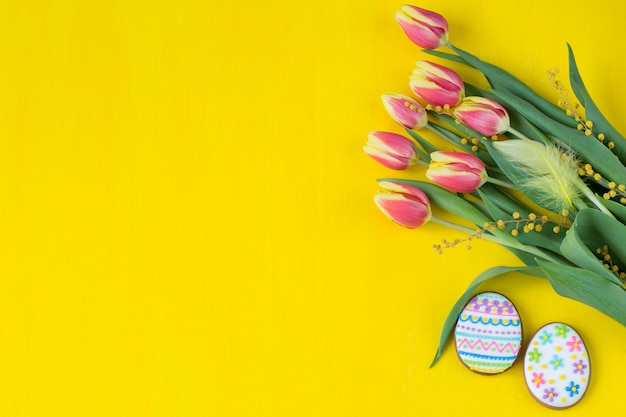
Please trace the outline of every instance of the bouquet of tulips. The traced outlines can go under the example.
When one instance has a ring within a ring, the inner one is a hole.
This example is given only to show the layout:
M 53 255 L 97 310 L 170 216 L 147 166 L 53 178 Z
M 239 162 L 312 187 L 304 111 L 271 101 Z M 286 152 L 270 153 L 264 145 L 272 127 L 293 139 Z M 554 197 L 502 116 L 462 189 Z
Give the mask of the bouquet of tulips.
M 433 363 L 439 358 L 460 312 L 479 285 L 491 278 L 512 271 L 547 279 L 558 294 L 585 303 L 626 326 L 626 140 L 603 116 L 586 90 L 569 46 L 569 82 L 578 102 L 572 104 L 555 70 L 548 73 L 560 96 L 559 102 L 554 104 L 541 97 L 513 75 L 453 45 L 448 38 L 448 23 L 442 15 L 406 4 L 395 16 L 408 37 L 426 53 L 438 59 L 464 64 L 483 73 L 489 86 L 486 90 L 467 83 L 452 69 L 427 60 L 418 61 L 410 77 L 410 88 L 415 97 L 397 93 L 384 93 L 382 102 L 390 117 L 405 129 L 406 135 L 379 131 L 371 132 L 363 151 L 389 169 L 404 170 L 416 164 L 425 165 L 427 181 L 386 178 L 378 180 L 380 189 L 374 200 L 379 209 L 393 221 L 408 228 L 417 228 L 430 220 L 463 232 L 462 238 L 434 245 L 438 251 L 460 244 L 469 245 L 473 239 L 491 240 L 509 249 L 523 262 L 523 266 L 497 266 L 485 271 L 473 280 L 451 310 L 444 324 L 439 347 Z M 471 227 L 432 216 L 431 204 L 463 221 Z M 449 144 L 452 151 L 440 149 L 421 135 L 420 130 L 436 135 L 438 142 Z

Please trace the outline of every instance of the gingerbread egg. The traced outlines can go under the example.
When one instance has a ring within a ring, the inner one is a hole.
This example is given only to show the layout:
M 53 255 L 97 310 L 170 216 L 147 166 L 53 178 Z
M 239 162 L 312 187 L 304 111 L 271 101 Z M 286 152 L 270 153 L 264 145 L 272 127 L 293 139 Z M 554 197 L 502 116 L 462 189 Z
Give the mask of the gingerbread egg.
M 532 396 L 543 405 L 552 408 L 566 408 L 572 406 L 582 399 L 588 387 L 591 373 L 591 365 L 588 350 L 581 336 L 569 325 L 557 322 L 548 324 L 539 329 L 533 336 L 528 346 L 524 359 L 524 376 L 526 384 Z
M 493 292 L 484 292 L 473 297 L 464 307 L 458 318 L 454 332 L 457 355 L 463 364 L 473 372 L 490 375 L 502 373 L 511 367 L 518 357 L 521 347 L 523 334 L 521 320 L 516 308 L 510 300 L 501 294 Z

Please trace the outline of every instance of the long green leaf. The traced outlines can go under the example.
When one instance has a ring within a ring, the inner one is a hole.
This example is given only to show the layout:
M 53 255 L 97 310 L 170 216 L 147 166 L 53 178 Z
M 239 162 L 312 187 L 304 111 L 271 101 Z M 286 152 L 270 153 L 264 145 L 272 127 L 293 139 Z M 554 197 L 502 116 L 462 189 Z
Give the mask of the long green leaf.
M 604 134 L 608 140 L 612 141 L 615 145 L 613 152 L 619 157 L 621 161 L 626 161 L 626 141 L 622 135 L 617 131 L 605 117 L 592 99 L 585 86 L 577 66 L 573 51 L 570 45 L 568 44 L 569 71 L 570 81 L 574 93 L 585 109 L 585 116 L 587 120 L 591 120 L 594 124 L 593 131 Z
M 428 155 L 433 152 L 440 150 L 421 136 L 412 130 L 407 128 L 405 128 L 406 132 L 414 139 L 416 140 Z M 430 163 L 430 157 L 428 156 L 425 160 Z M 424 155 L 421 156 L 424 157 Z
M 459 124 L 455 118 L 451 116 L 444 114 L 435 113 L 431 113 L 433 117 L 442 121 L 453 129 L 458 131 L 467 138 L 480 138 L 484 136 L 480 133 L 463 124 Z
M 470 301 L 478 287 L 486 281 L 493 278 L 512 272 L 520 272 L 529 275 L 544 277 L 540 269 L 536 267 L 520 266 L 515 267 L 497 266 L 484 271 L 475 278 L 469 285 L 451 309 L 446 318 L 442 329 L 438 348 L 434 358 L 430 366 L 434 366 L 441 356 L 444 350 L 446 344 L 449 338 L 461 312 L 466 304 Z
M 479 198 L 483 192 L 484 193 L 489 195 L 495 204 L 509 216 L 516 212 L 517 212 L 523 215 L 530 213 L 531 210 L 525 205 L 520 202 L 507 193 L 501 190 L 499 187 L 487 182 L 480 187 L 477 191 L 479 191 Z
M 530 88 L 516 77 L 499 67 L 481 60 L 477 57 L 469 53 L 454 46 L 450 45 L 451 49 L 472 66 L 482 72 L 495 89 L 505 89 L 531 103 L 542 111 L 547 116 L 558 122 L 571 127 L 575 127 L 576 123 L 573 119 L 567 116 L 564 111 L 559 108 L 536 93 Z
M 626 226 L 617 220 L 597 210 L 588 208 L 581 210 L 577 215 L 571 228 L 561 244 L 561 251 L 570 260 L 581 267 L 594 272 L 615 284 L 623 287 L 622 283 L 613 272 L 605 268 L 595 255 L 596 250 L 607 244 L 614 262 L 620 265 L 625 265 L 626 257 Z
M 614 201 L 610 200 L 601 199 L 600 201 L 612 212 L 615 217 L 623 223 L 626 224 L 626 206 Z
M 561 239 L 551 231 L 541 232 L 532 231 L 528 233 L 521 233 L 515 238 L 525 245 L 528 245 L 546 249 L 551 252 L 550 255 L 553 256 L 556 254 L 561 257 L 560 249 L 561 243 Z M 478 191 L 481 198 L 485 203 L 491 215 L 495 219 L 508 220 L 512 219 L 512 212 L 508 213 L 501 209 L 500 206 L 506 204 L 509 208 L 512 201 L 505 201 L 503 195 L 493 192 L 489 193 L 485 192 L 488 188 L 484 190 L 480 189 Z M 512 230 L 518 227 L 510 222 L 504 229 L 506 233 L 510 234 Z M 523 213 L 523 208 L 519 205 L 513 212 L 518 211 Z
M 556 292 L 560 295 L 583 303 L 599 311 L 612 318 L 624 326 L 626 326 L 626 291 L 596 273 L 586 269 L 555 264 L 539 260 L 537 261 Z
M 468 62 L 461 57 L 460 56 L 444 52 L 437 50 L 431 50 L 424 49 L 422 52 L 441 58 L 454 62 L 461 63 L 461 64 L 470 65 Z
M 508 105 L 517 109 L 523 116 L 540 129 L 551 136 L 557 138 L 562 144 L 576 152 L 580 158 L 591 164 L 595 170 L 601 173 L 604 177 L 621 184 L 626 184 L 626 168 L 604 144 L 594 138 L 588 137 L 582 132 L 560 124 L 544 114 L 530 103 L 504 90 L 495 90 L 492 92 Z
M 513 254 L 524 264 L 530 267 L 538 265 L 536 261 L 537 257 L 536 255 L 520 250 L 509 247 L 504 247 Z
M 482 149 L 475 152 L 471 149 L 473 145 L 470 143 L 461 143 L 463 138 L 450 130 L 442 126 L 433 123 L 431 125 L 431 129 L 436 131 L 440 136 L 448 138 L 448 141 L 452 143 L 465 151 L 465 152 L 475 154 L 487 166 L 491 165 L 492 166 L 496 164 L 492 159 L 488 152 Z

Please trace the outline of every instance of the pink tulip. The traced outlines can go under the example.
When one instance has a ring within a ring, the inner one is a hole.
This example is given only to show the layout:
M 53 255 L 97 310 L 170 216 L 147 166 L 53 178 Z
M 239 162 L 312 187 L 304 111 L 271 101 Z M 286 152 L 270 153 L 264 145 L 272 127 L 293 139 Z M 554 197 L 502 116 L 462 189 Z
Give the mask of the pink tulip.
M 368 142 L 363 148 L 364 152 L 383 165 L 391 169 L 398 170 L 404 170 L 416 164 L 418 160 L 418 156 L 416 152 L 413 142 L 401 135 L 389 132 L 373 131 L 368 136 Z
M 489 137 L 503 133 L 510 127 L 510 121 L 509 116 L 505 108 L 498 103 L 488 98 L 471 96 L 464 98 L 460 104 L 453 111 L 454 116 L 460 121 L 481 134 Z
M 428 116 L 426 111 L 421 104 L 411 97 L 397 93 L 386 93 L 382 95 L 382 100 L 385 108 L 392 119 L 402 126 L 411 129 L 418 129 L 424 127 L 428 122 Z
M 410 5 L 404 5 L 396 14 L 396 19 L 410 40 L 420 47 L 426 49 L 435 49 L 447 43 L 448 39 L 448 24 L 444 17 L 436 13 Z
M 414 94 L 425 103 L 434 106 L 439 106 L 443 107 L 447 105 L 454 108 L 462 99 L 465 93 L 463 80 L 456 72 L 446 67 L 427 61 L 418 61 L 410 79 L 410 86 Z
M 431 161 L 425 175 L 433 182 L 453 192 L 469 193 L 474 191 L 481 186 L 487 181 L 487 175 L 485 167 L 481 160 L 474 155 L 461 152 L 452 152 L 438 151 L 430 153 Z
M 393 221 L 401 225 L 411 229 L 419 227 L 430 220 L 432 216 L 431 211 L 430 202 L 426 194 L 416 187 L 398 181 L 388 180 L 378 182 L 382 190 L 374 197 L 375 203 L 384 214 Z

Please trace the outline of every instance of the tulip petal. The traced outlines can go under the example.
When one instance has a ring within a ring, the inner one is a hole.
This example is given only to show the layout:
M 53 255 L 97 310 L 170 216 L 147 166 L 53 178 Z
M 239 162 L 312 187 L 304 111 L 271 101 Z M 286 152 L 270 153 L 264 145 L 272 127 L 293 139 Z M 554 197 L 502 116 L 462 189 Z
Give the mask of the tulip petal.
M 418 160 L 418 156 L 412 142 L 408 139 L 401 135 L 389 132 L 373 131 L 368 136 L 368 141 L 363 148 L 365 153 L 383 165 L 391 169 L 398 170 L 404 170 L 416 164 Z
M 411 89 L 416 96 L 425 103 L 435 106 L 443 106 L 448 105 L 452 107 L 457 105 L 465 95 L 464 84 L 460 76 L 450 69 L 440 65 L 427 61 L 416 61 L 416 67 L 411 74 L 410 83 Z
M 483 179 L 476 173 L 472 172 L 449 169 L 446 167 L 435 167 L 427 169 L 426 177 L 435 183 L 451 191 L 465 193 L 469 193 L 474 191 L 484 183 Z
M 412 164 L 410 159 L 397 156 L 381 151 L 380 149 L 366 145 L 362 148 L 366 154 L 384 166 L 391 169 L 396 170 L 404 170 L 411 166 Z
M 407 228 L 418 228 L 429 220 L 431 216 L 430 206 L 423 204 L 414 197 L 404 194 L 381 192 L 374 197 L 375 203 L 383 213 L 393 221 Z
M 453 111 L 454 115 L 458 120 L 480 133 L 486 136 L 492 136 L 501 134 L 509 128 L 510 124 L 510 120 L 507 112 L 500 104 L 490 99 L 482 97 L 465 97 L 462 101 Z
M 433 12 L 413 6 L 405 5 L 396 14 L 396 19 L 410 40 L 419 46 L 425 49 L 435 49 L 447 43 L 448 33 L 448 24 L 444 17 Z
M 415 63 L 416 67 L 414 71 L 418 71 L 424 74 L 428 74 L 428 78 L 438 83 L 442 87 L 461 90 L 464 89 L 464 84 L 462 78 L 453 70 L 444 66 L 425 60 L 420 60 Z
M 421 104 L 411 97 L 397 93 L 385 93 L 382 97 L 383 105 L 392 119 L 405 128 L 414 129 L 424 127 L 428 122 L 428 114 Z
M 392 153 L 407 158 L 411 158 L 415 156 L 415 153 L 411 141 L 404 137 L 404 136 L 389 132 L 373 131 L 368 136 L 368 145 L 375 147 L 385 152 Z
M 468 153 L 462 152 L 458 152 L 439 151 L 431 153 L 431 160 L 441 163 L 449 163 L 453 164 L 457 163 L 466 166 L 466 167 L 475 169 L 479 171 L 483 171 L 485 169 L 484 165 L 480 159 L 474 155 Z
M 467 193 L 475 191 L 478 187 L 482 186 L 487 179 L 487 175 L 485 167 L 481 160 L 474 155 L 462 152 L 454 152 L 438 151 L 431 153 L 431 161 L 425 175 L 433 182 L 451 191 L 458 192 Z
M 425 205 L 430 205 L 430 201 L 425 193 L 420 189 L 414 186 L 404 183 L 396 181 L 390 180 L 380 180 L 378 183 L 381 189 L 386 191 L 410 195 Z

